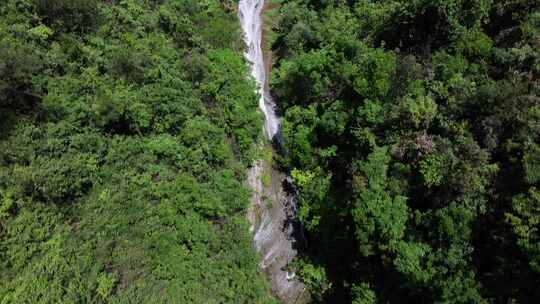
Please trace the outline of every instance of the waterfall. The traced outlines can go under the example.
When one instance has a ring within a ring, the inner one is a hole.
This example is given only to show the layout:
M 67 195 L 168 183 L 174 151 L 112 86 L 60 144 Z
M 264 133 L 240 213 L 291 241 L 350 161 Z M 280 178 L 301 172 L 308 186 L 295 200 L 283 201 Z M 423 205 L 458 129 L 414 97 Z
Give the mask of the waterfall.
M 259 265 L 260 269 L 265 272 L 270 282 L 273 293 L 286 304 L 305 303 L 307 299 L 304 285 L 296 277 L 295 272 L 289 272 L 285 268 L 297 254 L 295 246 L 293 219 L 295 215 L 296 203 L 295 196 L 287 193 L 283 188 L 288 179 L 284 174 L 272 168 L 266 168 L 264 161 L 258 160 L 248 172 L 248 182 L 253 191 L 252 203 L 248 215 L 251 225 L 255 247 L 261 258 Z M 244 34 L 244 38 L 248 48 L 245 56 L 251 66 L 251 73 L 258 86 L 258 92 L 260 96 L 259 107 L 265 118 L 264 131 L 268 140 L 272 141 L 278 135 L 280 126 L 275 104 L 268 90 L 266 69 L 262 47 L 263 20 L 262 15 L 265 0 L 240 0 L 238 14 Z M 262 178 L 264 169 L 271 170 L 272 180 L 270 185 L 263 185 Z
M 266 71 L 262 47 L 262 27 L 263 23 L 261 14 L 264 6 L 264 0 L 241 0 L 239 4 L 239 16 L 245 36 L 244 36 L 248 49 L 245 55 L 246 59 L 252 64 L 251 69 L 252 75 L 259 86 L 259 93 L 260 95 L 259 106 L 265 117 L 265 129 L 267 138 L 272 140 L 279 130 L 279 121 L 275 110 L 276 106 L 269 93 L 266 86 Z

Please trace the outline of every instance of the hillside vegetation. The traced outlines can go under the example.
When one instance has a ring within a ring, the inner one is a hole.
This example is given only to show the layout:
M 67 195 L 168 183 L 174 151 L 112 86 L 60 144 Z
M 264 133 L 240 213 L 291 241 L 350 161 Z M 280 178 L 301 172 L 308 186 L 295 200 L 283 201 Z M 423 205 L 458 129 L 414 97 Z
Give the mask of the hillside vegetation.
M 540 103 L 539 93 L 540 53 L 540 2 L 536 0 L 386 0 L 282 0 L 278 23 L 274 28 L 273 51 L 278 60 L 275 64 L 271 86 L 277 101 L 284 113 L 284 132 L 287 154 L 282 160 L 283 166 L 292 166 L 292 175 L 300 191 L 300 218 L 306 229 L 308 250 L 295 266 L 316 299 L 328 303 L 538 303 L 540 299 Z
M 232 0 L 110 0 L 4 0 L 0 5 L 0 303 L 274 303 L 258 269 L 245 216 L 251 192 L 244 186 L 246 168 L 257 155 L 253 145 L 260 138 L 262 119 L 257 110 L 257 97 L 242 55 L 244 47 Z

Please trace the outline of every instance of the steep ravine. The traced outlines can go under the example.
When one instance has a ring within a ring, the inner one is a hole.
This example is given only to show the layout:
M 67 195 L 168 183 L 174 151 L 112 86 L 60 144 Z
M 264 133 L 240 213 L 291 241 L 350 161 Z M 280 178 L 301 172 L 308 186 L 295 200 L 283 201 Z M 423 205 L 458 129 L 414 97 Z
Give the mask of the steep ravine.
M 261 259 L 259 265 L 260 269 L 267 275 L 274 295 L 286 304 L 295 304 L 306 303 L 308 298 L 305 287 L 297 278 L 295 273 L 287 271 L 286 267 L 297 254 L 295 242 L 293 221 L 296 209 L 296 201 L 294 196 L 283 188 L 291 181 L 286 175 L 273 168 L 270 160 L 261 159 L 255 163 L 248 173 L 248 182 L 253 191 L 252 204 L 248 214 L 254 239 L 254 245 Z M 279 119 L 276 113 L 276 106 L 270 94 L 266 83 L 267 71 L 265 64 L 262 47 L 262 34 L 263 22 L 262 13 L 264 5 L 264 0 L 240 0 L 238 12 L 248 50 L 245 54 L 246 58 L 251 64 L 251 72 L 258 85 L 260 97 L 259 106 L 265 118 L 264 130 L 266 136 L 269 141 L 275 140 L 279 133 Z

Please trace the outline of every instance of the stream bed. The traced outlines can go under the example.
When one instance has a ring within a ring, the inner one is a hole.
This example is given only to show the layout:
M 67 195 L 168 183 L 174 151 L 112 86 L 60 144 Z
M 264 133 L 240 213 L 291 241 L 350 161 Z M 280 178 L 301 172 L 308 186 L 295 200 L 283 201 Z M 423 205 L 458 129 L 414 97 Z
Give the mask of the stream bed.
M 254 241 L 254 245 L 260 257 L 259 268 L 266 274 L 271 286 L 273 294 L 285 304 L 294 304 L 307 303 L 309 298 L 306 292 L 304 284 L 297 278 L 295 273 L 286 269 L 288 265 L 297 254 L 294 221 L 296 210 L 296 197 L 293 191 L 285 189 L 291 184 L 290 177 L 276 169 L 266 160 L 260 160 L 255 162 L 248 172 L 248 182 L 253 191 L 253 196 L 248 214 Z M 258 85 L 260 98 L 259 107 L 265 118 L 264 130 L 267 141 L 275 141 L 279 133 L 279 118 L 276 112 L 276 106 L 270 94 L 267 84 L 267 73 L 262 46 L 263 24 L 262 12 L 265 4 L 263 0 L 239 0 L 238 14 L 244 34 L 244 38 L 248 48 L 245 54 L 246 59 L 251 63 L 251 73 Z M 267 177 L 263 184 L 263 174 Z

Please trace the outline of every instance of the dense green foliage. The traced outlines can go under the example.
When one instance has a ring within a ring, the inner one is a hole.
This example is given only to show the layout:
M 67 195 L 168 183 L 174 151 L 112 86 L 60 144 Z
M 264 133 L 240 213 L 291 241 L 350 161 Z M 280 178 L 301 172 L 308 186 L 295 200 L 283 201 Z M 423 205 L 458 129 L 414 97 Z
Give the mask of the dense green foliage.
M 253 84 L 249 82 L 247 65 L 242 58 L 243 43 L 232 1 L 159 0 L 7 0 L 0 3 L 0 275 L 0 303 L 269 303 L 273 301 L 259 272 L 244 214 L 249 202 L 250 192 L 243 184 L 246 168 L 251 162 L 262 125 Z
M 277 60 L 272 79 L 273 92 L 284 113 L 283 130 L 287 154 L 283 159 L 283 165 L 292 167 L 292 175 L 300 191 L 300 218 L 306 229 L 308 249 L 298 264 L 299 271 L 317 299 L 330 303 L 538 303 L 540 299 L 540 131 L 540 2 L 535 0 L 384 0 L 283 0 L 280 9 L 280 20 L 274 28 L 272 47 Z

